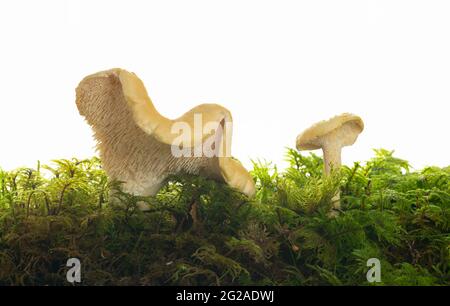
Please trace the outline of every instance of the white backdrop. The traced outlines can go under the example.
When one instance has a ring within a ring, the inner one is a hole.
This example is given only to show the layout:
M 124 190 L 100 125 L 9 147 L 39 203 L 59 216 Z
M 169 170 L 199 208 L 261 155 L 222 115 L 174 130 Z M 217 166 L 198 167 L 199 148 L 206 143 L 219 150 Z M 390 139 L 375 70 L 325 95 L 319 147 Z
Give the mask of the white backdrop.
M 78 114 L 74 101 L 76 85 L 86 74 L 114 67 L 121 67 L 135 72 L 143 79 L 158 110 L 166 116 L 177 117 L 198 103 L 213 102 L 221 104 L 232 110 L 234 121 L 233 154 L 249 166 L 251 158 L 265 158 L 281 164 L 286 146 L 294 147 L 296 135 L 316 121 L 344 112 L 354 112 L 364 119 L 367 127 L 354 146 L 343 149 L 343 161 L 347 164 L 372 157 L 372 148 L 396 149 L 397 156 L 410 160 L 415 167 L 433 164 L 444 166 L 450 164 L 449 124 L 450 80 L 450 1 L 365 1 L 361 0 L 351 1 L 231 1 L 180 1 L 82 0 L 0 1 L 0 132 L 0 166 L 7 169 L 23 165 L 34 166 L 37 159 L 44 161 L 56 158 L 88 157 L 94 154 L 94 143 L 90 129 Z

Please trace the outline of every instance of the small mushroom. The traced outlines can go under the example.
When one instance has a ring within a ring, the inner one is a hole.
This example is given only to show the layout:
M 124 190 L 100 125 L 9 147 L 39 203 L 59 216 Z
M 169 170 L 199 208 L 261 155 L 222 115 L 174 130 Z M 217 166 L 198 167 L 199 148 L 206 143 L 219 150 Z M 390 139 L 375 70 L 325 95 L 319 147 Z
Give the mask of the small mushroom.
M 169 176 L 178 173 L 198 174 L 226 183 L 250 197 L 255 194 L 255 186 L 252 178 L 246 169 L 236 160 L 229 155 L 216 154 L 212 156 L 199 155 L 189 156 L 174 156 L 173 151 L 178 145 L 177 140 L 180 136 L 174 133 L 173 126 L 179 123 L 196 130 L 195 124 L 200 124 L 200 135 L 186 134 L 187 142 L 182 143 L 182 148 L 196 150 L 204 147 L 205 143 L 211 144 L 216 153 L 226 150 L 225 146 L 230 147 L 231 133 L 224 126 L 232 121 L 231 113 L 225 108 L 216 104 L 203 104 L 194 108 L 175 120 L 168 119 L 158 112 L 149 97 L 142 81 L 134 74 L 122 69 L 111 69 L 88 76 L 82 80 L 76 90 L 76 103 L 79 111 L 93 129 L 103 166 L 110 179 L 124 182 L 124 191 L 138 195 L 155 195 Z M 210 134 L 203 133 L 206 124 L 212 124 L 213 128 Z M 202 122 L 197 121 L 196 116 L 201 116 Z
M 341 165 L 341 151 L 343 147 L 353 145 L 358 136 L 364 129 L 364 123 L 360 117 L 349 113 L 344 113 L 328 120 L 318 122 L 299 135 L 296 140 L 296 146 L 299 151 L 304 150 L 311 150 L 322 149 L 324 161 L 325 174 L 329 175 L 332 169 L 338 169 Z M 337 210 L 339 206 L 339 194 L 334 197 L 334 206 Z

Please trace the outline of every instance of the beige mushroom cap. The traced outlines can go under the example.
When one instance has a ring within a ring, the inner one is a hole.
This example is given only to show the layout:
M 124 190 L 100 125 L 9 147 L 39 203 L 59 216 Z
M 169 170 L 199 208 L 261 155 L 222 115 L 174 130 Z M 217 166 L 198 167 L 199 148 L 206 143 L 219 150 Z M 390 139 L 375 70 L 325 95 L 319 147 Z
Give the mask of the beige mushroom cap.
M 330 136 L 337 138 L 341 147 L 352 145 L 356 140 L 358 136 L 364 129 L 364 124 L 361 118 L 356 115 L 348 113 L 344 113 L 327 120 L 321 121 L 313 125 L 298 136 L 296 140 L 296 146 L 298 150 L 314 150 L 322 148 L 327 141 L 326 139 Z
M 165 117 L 157 111 L 149 96 L 144 84 L 134 73 L 118 68 L 114 68 L 87 76 L 80 83 L 76 90 L 76 104 L 80 113 L 92 127 L 102 161 L 103 167 L 111 179 L 124 182 L 125 191 L 140 195 L 155 195 L 167 177 L 177 173 L 199 174 L 225 183 L 250 197 L 255 194 L 255 184 L 250 174 L 241 163 L 231 157 L 231 151 L 232 117 L 230 111 L 218 104 L 200 104 L 173 120 Z M 212 138 L 215 154 L 207 156 L 203 151 L 197 156 L 174 156 L 172 149 L 178 146 L 179 134 L 172 128 L 180 122 L 191 129 L 183 139 L 182 147 L 190 149 L 190 153 L 199 148 L 210 147 Z M 201 131 L 200 136 L 196 137 L 196 127 Z M 215 128 L 209 132 L 208 125 Z M 230 128 L 225 127 L 228 122 Z M 202 120 L 196 121 L 199 116 Z

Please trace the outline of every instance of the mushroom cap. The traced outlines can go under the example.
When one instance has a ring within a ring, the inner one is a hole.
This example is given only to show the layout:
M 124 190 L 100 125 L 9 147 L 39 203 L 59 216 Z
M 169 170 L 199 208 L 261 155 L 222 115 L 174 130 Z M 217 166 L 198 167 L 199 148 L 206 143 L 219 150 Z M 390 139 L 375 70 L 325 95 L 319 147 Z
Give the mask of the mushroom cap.
M 147 134 L 151 135 L 160 141 L 169 145 L 173 144 L 175 139 L 178 137 L 172 130 L 174 123 L 181 122 L 190 126 L 194 131 L 195 119 L 195 114 L 201 114 L 203 123 L 214 122 L 218 123 L 223 120 L 226 122 L 232 122 L 231 112 L 221 105 L 211 103 L 198 105 L 177 118 L 172 120 L 164 117 L 157 111 L 147 92 L 144 84 L 135 73 L 129 72 L 123 69 L 113 69 L 118 75 L 122 87 L 122 91 L 127 102 L 133 114 L 135 123 L 143 129 Z M 189 143 L 184 143 L 184 147 L 194 148 L 205 142 L 210 135 L 204 134 L 199 137 L 195 137 L 189 140 Z M 226 141 L 231 141 L 231 139 L 226 139 Z
M 364 129 L 364 124 L 361 118 L 356 115 L 348 113 L 344 113 L 326 120 L 316 123 L 301 133 L 296 140 L 296 146 L 298 150 L 314 150 L 322 148 L 324 141 L 323 139 L 329 135 L 338 133 L 341 146 L 345 146 L 352 145 L 356 140 L 358 136 Z
M 237 189 L 246 195 L 251 198 L 255 195 L 256 191 L 255 184 L 252 177 L 248 171 L 244 167 L 239 160 L 235 159 L 236 158 L 219 157 L 219 166 L 221 175 L 223 179 L 226 183 L 232 187 Z
M 232 123 L 231 113 L 225 108 L 217 104 L 200 104 L 176 119 L 171 120 L 161 115 L 154 106 L 143 83 L 135 74 L 119 68 L 115 68 L 87 76 L 80 83 L 76 90 L 76 103 L 80 114 L 84 116 L 93 129 L 104 168 L 110 178 L 126 182 L 126 192 L 142 195 L 155 195 L 168 175 L 179 173 L 199 174 L 225 183 L 251 197 L 256 193 L 253 178 L 241 163 L 231 157 L 228 146 L 231 146 L 231 129 L 223 128 L 228 123 Z M 204 154 L 200 156 L 174 156 L 171 149 L 176 145 L 175 140 L 180 136 L 172 131 L 172 127 L 178 123 L 183 123 L 195 130 L 195 125 L 199 124 L 203 134 L 198 137 L 186 132 L 188 140 L 187 147 L 183 142 L 183 148 L 196 149 L 210 143 L 213 138 L 214 149 L 218 154 L 211 157 Z M 207 123 L 212 123 L 213 130 L 208 133 L 205 129 Z M 201 122 L 196 121 L 196 115 L 201 115 Z

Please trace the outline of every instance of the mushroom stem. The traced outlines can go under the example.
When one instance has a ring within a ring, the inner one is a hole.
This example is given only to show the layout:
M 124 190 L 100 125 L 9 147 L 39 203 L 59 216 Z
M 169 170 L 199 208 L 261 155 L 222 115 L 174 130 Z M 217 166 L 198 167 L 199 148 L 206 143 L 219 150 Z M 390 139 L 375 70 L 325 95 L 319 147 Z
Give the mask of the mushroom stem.
M 324 146 L 323 149 L 324 166 L 325 174 L 328 175 L 330 174 L 332 169 L 336 169 L 340 168 L 341 164 L 341 149 L 340 147 L 332 146 Z
M 201 221 L 199 214 L 199 209 L 198 205 L 196 201 L 195 201 L 191 204 L 190 213 L 193 223 L 192 225 L 193 229 L 195 232 L 199 232 L 200 231 L 202 226 Z
M 341 147 L 337 146 L 324 146 L 323 149 L 324 167 L 325 175 L 330 175 L 331 171 L 341 168 Z M 336 191 L 338 192 L 333 196 L 332 201 L 333 205 L 333 209 L 336 210 L 340 208 L 340 191 Z M 331 217 L 336 215 L 336 211 L 330 213 Z

